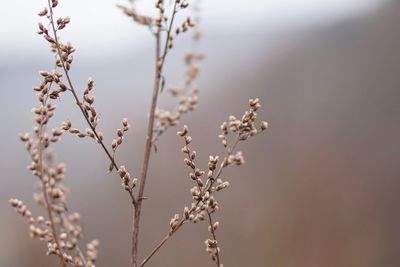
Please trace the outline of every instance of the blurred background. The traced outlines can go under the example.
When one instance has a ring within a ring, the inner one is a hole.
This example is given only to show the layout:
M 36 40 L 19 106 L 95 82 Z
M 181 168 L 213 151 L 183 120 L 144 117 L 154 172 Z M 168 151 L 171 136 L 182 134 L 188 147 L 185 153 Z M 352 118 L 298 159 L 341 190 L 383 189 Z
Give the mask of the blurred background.
M 266 134 L 250 140 L 241 146 L 247 162 L 242 168 L 228 170 L 225 176 L 231 183 L 231 187 L 218 195 L 221 208 L 216 217 L 221 223 L 219 238 L 224 266 L 324 267 L 353 267 L 400 266 L 399 246 L 400 242 L 400 103 L 400 2 L 377 0 L 250 0 L 246 1 L 202 0 L 202 26 L 204 36 L 199 47 L 207 56 L 202 65 L 199 81 L 200 101 L 198 109 L 184 118 L 182 123 L 189 125 L 200 163 L 205 167 L 209 154 L 223 153 L 217 137 L 220 123 L 231 114 L 239 115 L 246 109 L 248 98 L 259 96 L 263 104 L 259 117 L 270 122 L 270 127 Z M 56 14 L 71 16 L 71 24 L 63 31 L 62 39 L 71 41 L 77 49 L 71 73 L 76 86 L 83 89 L 88 76 L 95 80 L 96 107 L 101 113 L 101 128 L 110 142 L 123 117 L 127 117 L 133 126 L 118 154 L 118 159 L 137 175 L 142 159 L 146 113 L 149 107 L 153 70 L 153 40 L 148 31 L 134 24 L 114 7 L 117 1 L 93 0 L 61 1 Z M 17 137 L 17 133 L 30 131 L 32 124 L 31 108 L 37 104 L 31 88 L 39 82 L 38 71 L 52 68 L 52 58 L 47 45 L 35 32 L 38 19 L 35 15 L 47 1 L 23 1 L 3 0 L 0 4 L 0 89 L 3 95 L 0 99 L 2 129 L 1 133 L 0 240 L 0 267 L 57 266 L 55 259 L 44 255 L 44 243 L 29 238 L 26 222 L 9 207 L 8 198 L 15 197 L 24 200 L 36 215 L 44 213 L 31 202 L 36 181 L 26 169 L 29 158 Z M 81 212 L 86 242 L 97 237 L 101 243 L 97 266 L 128 266 L 130 258 L 131 207 L 115 174 L 107 174 L 108 162 L 100 148 L 92 142 L 67 135 L 55 147 L 58 160 L 67 163 L 66 184 L 72 189 L 69 200 L 70 209 Z M 158 152 L 152 156 L 142 220 L 140 254 L 144 255 L 167 231 L 170 218 L 190 203 L 188 172 L 180 152 L 181 142 L 173 128 L 158 141 Z M 202 242 L 207 238 L 207 226 L 187 224 L 152 260 L 147 266 L 212 266 Z M 171 85 L 180 81 L 184 72 L 182 56 L 190 47 L 189 35 L 176 40 L 166 66 L 167 83 Z M 70 96 L 64 95 L 53 120 L 54 126 L 69 117 L 80 129 L 86 127 Z M 166 94 L 161 94 L 160 107 L 173 107 L 175 102 Z M 153 1 L 139 1 L 146 13 Z

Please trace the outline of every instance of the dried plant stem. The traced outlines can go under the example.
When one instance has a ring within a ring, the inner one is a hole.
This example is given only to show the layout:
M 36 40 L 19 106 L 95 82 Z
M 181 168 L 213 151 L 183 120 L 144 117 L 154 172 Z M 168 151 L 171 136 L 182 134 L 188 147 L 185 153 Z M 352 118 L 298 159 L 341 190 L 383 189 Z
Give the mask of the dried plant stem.
M 67 267 L 66 261 L 65 261 L 63 252 L 60 245 L 58 238 L 54 221 L 50 205 L 48 198 L 47 192 L 47 188 L 46 184 L 43 180 L 42 177 L 40 177 L 42 182 L 41 181 L 43 194 L 44 196 L 44 200 L 46 207 L 49 219 L 51 224 L 52 233 L 55 242 L 59 251 L 59 256 L 61 263 L 61 264 L 63 267 Z M 42 165 L 42 163 L 39 164 Z M 40 161 L 41 163 L 41 158 Z
M 152 96 L 151 105 L 149 115 L 147 130 L 143 164 L 140 179 L 140 186 L 134 213 L 133 223 L 132 244 L 132 266 L 136 267 L 138 259 L 138 238 L 139 232 L 141 211 L 144 192 L 150 158 L 153 142 L 153 133 L 155 117 L 155 112 L 157 104 L 158 95 L 160 87 L 162 72 L 168 50 L 168 42 L 171 32 L 175 16 L 177 12 L 177 0 L 174 3 L 173 11 L 168 29 L 162 54 L 161 53 L 161 25 L 158 25 L 155 35 L 156 39 L 156 48 L 155 73 Z
M 207 212 L 209 223 L 210 230 L 214 240 L 217 241 L 216 234 L 215 235 L 214 225 L 211 214 L 207 209 Z M 216 253 L 216 263 L 218 267 L 220 267 L 220 256 L 219 249 L 217 246 Z
M 174 230 L 175 231 L 169 231 L 166 235 L 151 251 L 145 258 L 140 265 L 140 267 L 144 266 L 156 253 L 182 226 L 189 220 L 185 218 L 183 218 L 179 223 Z M 231 148 L 227 148 L 226 151 L 226 156 L 224 160 L 225 162 L 229 156 L 234 152 L 237 146 L 240 141 L 239 135 L 237 135 L 235 139 Z M 205 192 L 211 188 L 215 181 L 219 178 L 222 173 L 224 168 L 224 164 L 221 164 L 219 169 L 213 181 L 208 186 L 205 186 Z M 193 213 L 196 209 L 200 203 L 202 201 L 198 200 L 195 206 L 196 207 L 191 208 L 189 212 L 189 215 Z M 217 259 L 219 263 L 219 254 L 217 254 L 218 255 Z M 214 233 L 213 235 L 215 240 L 216 239 L 214 235 L 216 234 Z M 212 222 L 211 225 L 211 230 L 212 228 Z M 208 215 L 210 216 L 209 212 Z
M 44 200 L 45 207 L 47 211 L 51 227 L 53 237 L 59 251 L 59 256 L 61 263 L 62 267 L 67 267 L 63 252 L 60 245 L 54 219 L 53 216 L 51 208 L 47 191 L 47 184 L 44 179 L 43 174 L 43 146 L 42 142 L 43 136 L 43 122 L 40 122 L 38 132 L 39 142 L 38 146 L 39 154 L 39 178 L 41 182 L 41 184 Z M 47 95 L 45 100 L 43 106 L 47 103 L 47 99 L 48 95 Z
M 73 85 L 65 62 L 62 56 L 60 45 L 58 38 L 57 31 L 55 26 L 53 12 L 53 8 L 50 0 L 48 0 L 48 4 L 50 15 L 50 22 L 53 34 L 57 53 L 59 57 L 69 86 L 69 90 L 72 93 L 76 103 L 80 109 L 87 123 L 93 132 L 97 140 L 110 160 L 115 169 L 118 170 L 119 168 L 113 157 L 104 144 L 93 124 L 91 123 L 82 106 Z M 128 190 L 128 192 L 131 198 L 133 206 L 135 206 L 136 201 L 131 189 Z

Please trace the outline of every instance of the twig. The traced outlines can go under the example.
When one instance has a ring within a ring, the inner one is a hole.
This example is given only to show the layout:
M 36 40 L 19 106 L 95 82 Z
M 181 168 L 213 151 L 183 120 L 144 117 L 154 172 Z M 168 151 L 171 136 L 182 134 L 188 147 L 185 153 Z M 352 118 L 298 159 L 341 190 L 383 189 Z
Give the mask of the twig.
M 42 143 L 43 135 L 43 121 L 40 121 L 38 132 L 39 142 L 38 146 L 39 154 L 39 180 L 40 178 L 43 193 L 45 205 L 47 211 L 51 226 L 52 234 L 58 250 L 59 252 L 59 256 L 61 263 L 62 267 L 67 267 L 66 261 L 65 260 L 64 255 L 59 242 L 54 220 L 47 192 L 47 184 L 44 180 L 43 173 L 43 147 Z M 44 107 L 47 102 L 48 96 L 48 92 L 45 99 L 43 102 Z
M 214 241 L 217 241 L 216 234 L 215 235 L 214 225 L 212 220 L 211 213 L 207 210 L 208 217 L 209 221 L 209 225 L 212 236 Z M 218 267 L 220 267 L 220 259 L 218 243 L 217 242 L 217 247 L 215 251 L 216 251 L 216 263 Z
M 136 267 L 138 259 L 137 253 L 138 249 L 138 240 L 140 221 L 142 203 L 150 158 L 152 146 L 154 124 L 155 118 L 155 113 L 157 102 L 161 79 L 161 76 L 168 49 L 168 42 L 175 16 L 177 12 L 177 1 L 175 1 L 173 11 L 168 30 L 166 38 L 163 52 L 160 58 L 161 52 L 161 25 L 158 26 L 156 34 L 156 51 L 155 70 L 155 74 L 151 104 L 148 123 L 147 129 L 146 142 L 144 154 L 144 158 L 142 168 L 140 179 L 140 185 L 137 200 L 135 207 L 135 211 L 133 221 L 132 246 L 132 266 Z
M 91 123 L 80 102 L 71 80 L 70 76 L 61 52 L 60 45 L 58 38 L 57 31 L 55 27 L 53 13 L 53 8 L 50 0 L 48 0 L 48 4 L 50 13 L 50 23 L 51 25 L 57 52 L 60 59 L 61 64 L 67 79 L 67 81 L 76 103 L 80 109 L 87 123 L 93 132 L 98 142 L 101 146 L 111 162 L 116 170 L 119 170 L 119 167 L 109 151 L 108 150 L 101 139 L 93 124 Z M 136 203 L 136 200 L 133 194 L 131 189 L 127 189 L 132 201 L 134 207 Z

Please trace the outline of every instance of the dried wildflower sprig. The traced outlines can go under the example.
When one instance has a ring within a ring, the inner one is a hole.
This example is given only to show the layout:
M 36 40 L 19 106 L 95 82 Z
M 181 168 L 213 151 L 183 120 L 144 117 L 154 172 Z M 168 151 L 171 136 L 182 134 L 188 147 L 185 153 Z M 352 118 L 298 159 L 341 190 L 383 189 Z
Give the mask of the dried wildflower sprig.
M 68 190 L 62 183 L 65 175 L 65 165 L 61 163 L 59 164 L 54 164 L 52 153 L 48 151 L 52 143 L 57 143 L 68 125 L 63 125 L 62 128 L 53 128 L 50 133 L 46 131 L 49 121 L 53 116 L 56 108 L 53 104 L 53 101 L 60 98 L 61 94 L 66 91 L 60 79 L 63 76 L 55 70 L 50 72 L 46 71 L 42 71 L 39 73 L 42 78 L 40 85 L 32 89 L 37 93 L 39 106 L 32 109 L 34 116 L 34 121 L 33 138 L 28 133 L 20 135 L 20 139 L 25 143 L 25 146 L 31 158 L 31 163 L 28 167 L 32 174 L 38 178 L 40 186 L 39 187 L 40 192 L 34 195 L 35 201 L 47 211 L 48 220 L 41 216 L 34 218 L 32 214 L 22 202 L 16 199 L 11 199 L 10 203 L 16 210 L 19 213 L 27 219 L 29 224 L 30 236 L 46 242 L 48 255 L 57 255 L 60 259 L 62 267 L 68 264 L 79 267 L 83 266 L 87 267 L 92 266 L 82 263 L 86 260 L 80 256 L 79 241 L 81 237 L 82 228 L 79 224 L 79 219 L 80 215 L 76 213 L 69 213 L 67 208 L 66 197 Z
M 58 32 L 64 28 L 70 22 L 70 18 L 59 18 L 55 22 L 53 10 L 58 4 L 58 0 L 48 0 L 48 7 L 39 13 L 39 16 L 46 16 L 50 25 L 50 29 L 46 28 L 42 23 L 39 23 L 39 32 L 52 47 L 57 56 L 56 59 L 56 66 L 63 69 L 67 82 L 68 87 L 60 82 L 60 90 L 67 90 L 71 92 L 74 98 L 76 103 L 84 117 L 89 127 L 85 132 L 79 130 L 70 126 L 72 126 L 71 122 L 65 122 L 63 126 L 71 133 L 74 134 L 80 138 L 91 137 L 99 143 L 109 159 L 113 167 L 118 171 L 120 167 L 114 160 L 114 153 L 111 153 L 106 147 L 103 140 L 103 134 L 96 129 L 99 120 L 97 111 L 93 105 L 94 101 L 94 97 L 90 93 L 94 85 L 94 81 L 89 78 L 86 88 L 83 93 L 83 100 L 81 101 L 78 96 L 77 92 L 74 88 L 69 72 L 73 59 L 73 53 L 75 52 L 75 48 L 69 43 L 65 44 L 59 41 Z M 132 191 L 133 185 L 127 185 L 126 177 L 121 177 L 123 180 L 123 187 L 129 194 L 134 206 L 136 201 Z
M 156 122 L 154 131 L 155 133 L 153 140 L 154 144 L 162 134 L 166 132 L 169 128 L 175 126 L 179 123 L 182 116 L 187 113 L 195 110 L 198 102 L 198 89 L 194 89 L 188 94 L 183 90 L 178 93 L 173 93 L 179 98 L 179 102 L 178 106 L 175 111 L 171 113 L 170 111 L 160 109 L 156 109 L 155 114 Z
M 192 36 L 193 47 L 191 51 L 185 53 L 184 60 L 186 67 L 184 79 L 179 85 L 172 86 L 167 90 L 171 96 L 178 99 L 178 105 L 171 111 L 160 109 L 157 108 L 155 113 L 156 121 L 155 130 L 154 128 L 155 135 L 153 139 L 154 144 L 162 134 L 171 127 L 175 126 L 179 123 L 182 116 L 187 113 L 195 110 L 198 103 L 198 90 L 197 86 L 193 86 L 193 82 L 197 77 L 199 73 L 199 64 L 204 58 L 204 54 L 197 51 L 196 46 L 201 37 L 201 31 L 199 28 L 200 20 L 198 3 L 194 2 L 191 9 L 194 19 L 188 18 L 183 22 L 182 26 L 178 26 L 175 30 L 175 34 L 178 35 L 182 32 L 187 31 L 188 27 L 194 27 L 194 32 Z M 165 84 L 165 77 L 163 80 L 163 84 Z M 162 85 L 161 92 L 164 86 Z
M 224 169 L 234 165 L 239 166 L 245 163 L 242 152 L 235 152 L 239 143 L 248 139 L 267 129 L 268 124 L 264 120 L 260 124 L 259 130 L 256 125 L 257 110 L 261 107 L 260 102 L 258 98 L 249 100 L 250 109 L 245 112 L 240 120 L 235 119 L 231 116 L 230 124 L 224 122 L 221 127 L 223 137 L 223 143 L 226 153 L 221 163 L 219 156 L 210 156 L 208 163 L 208 171 L 205 183 L 201 178 L 205 174 L 196 165 L 194 161 L 196 154 L 189 147 L 193 139 L 189 136 L 188 126 L 184 126 L 182 130 L 176 133 L 184 139 L 184 145 L 181 151 L 187 156 L 184 160 L 185 164 L 194 171 L 188 175 L 197 185 L 190 189 L 191 194 L 194 201 L 191 205 L 191 208 L 185 207 L 182 218 L 179 221 L 180 215 L 175 215 L 171 221 L 169 230 L 167 234 L 153 249 L 144 260 L 140 266 L 144 266 L 150 259 L 171 237 L 175 233 L 188 221 L 196 222 L 203 221 L 208 216 L 209 230 L 212 235 L 212 239 L 205 240 L 206 246 L 206 250 L 209 254 L 211 258 L 218 266 L 223 266 L 220 262 L 220 248 L 216 236 L 216 231 L 219 227 L 219 222 L 213 222 L 212 216 L 219 208 L 218 202 L 214 198 L 214 194 L 228 187 L 230 182 L 220 179 Z M 227 137 L 230 132 L 234 134 L 235 138 L 231 145 L 228 144 Z
M 132 4 L 130 8 L 127 7 L 122 5 L 117 5 L 117 7 L 121 9 L 124 13 L 124 14 L 133 19 L 133 21 L 141 25 L 148 26 L 149 28 L 153 27 L 155 23 L 153 18 L 149 16 L 141 15 L 137 12 L 133 4 L 133 1 L 131 1 Z

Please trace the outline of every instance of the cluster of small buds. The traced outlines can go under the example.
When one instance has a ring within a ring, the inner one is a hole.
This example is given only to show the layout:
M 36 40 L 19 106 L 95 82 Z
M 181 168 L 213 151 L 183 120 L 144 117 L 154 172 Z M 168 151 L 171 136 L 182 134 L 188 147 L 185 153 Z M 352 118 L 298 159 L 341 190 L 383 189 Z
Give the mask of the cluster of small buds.
M 103 141 L 103 133 L 99 131 L 98 133 L 97 131 L 97 136 L 98 136 L 100 140 L 97 140 L 97 138 L 92 129 L 90 128 L 86 128 L 85 132 L 79 130 L 79 129 L 72 127 L 72 122 L 69 120 L 62 122 L 61 128 L 63 131 L 67 131 L 72 134 L 80 138 L 90 137 L 97 141 L 98 142 Z
M 230 183 L 227 181 L 222 182 L 222 180 L 218 179 L 216 187 L 213 189 L 216 191 L 220 191 L 228 187 L 229 187 Z
M 202 192 L 203 191 L 199 190 L 198 186 L 195 186 L 190 189 L 190 190 L 192 197 L 195 201 L 200 201 L 202 198 Z
M 58 4 L 58 0 L 51 0 L 51 4 L 52 8 L 55 8 Z
M 44 103 L 48 96 L 49 98 L 54 100 L 59 98 L 61 93 L 67 91 L 67 88 L 65 84 L 61 81 L 62 73 L 59 72 L 55 70 L 51 72 L 45 71 L 40 71 L 39 73 L 42 78 L 42 82 L 41 83 L 38 87 L 34 87 L 33 90 L 39 93 L 38 98 L 41 103 Z M 56 83 L 58 86 L 58 88 L 54 90 L 50 91 L 52 83 Z
M 52 136 L 50 140 L 50 141 L 54 143 L 58 141 L 59 141 L 60 137 L 63 133 L 63 130 L 58 128 L 53 128 L 52 131 Z
M 193 218 L 190 218 L 193 223 L 196 223 L 200 221 L 204 221 L 205 220 L 206 212 L 203 210 L 199 211 L 197 211 L 197 213 L 193 216 L 191 217 Z M 203 207 L 205 206 L 200 206 Z
M 76 128 L 70 127 L 68 130 L 70 133 L 75 135 L 80 138 L 83 138 L 88 136 L 88 134 L 80 131 L 80 130 Z
M 76 236 L 75 238 L 72 234 L 70 235 L 64 232 L 59 235 L 59 237 L 60 247 L 63 249 L 71 250 L 75 248 L 77 244 L 80 237 L 81 232 L 79 231 L 72 231 L 75 235 Z
M 47 220 L 42 216 L 40 216 L 34 219 L 31 213 L 23 203 L 22 201 L 15 199 L 10 199 L 10 203 L 12 207 L 14 207 L 16 211 L 28 220 L 30 237 L 40 239 L 38 240 L 46 241 L 48 245 L 48 249 L 47 254 L 50 255 L 55 254 L 60 255 L 60 251 L 57 245 L 54 241 L 53 235 L 50 229 L 51 225 L 51 222 Z M 67 249 L 71 250 L 76 246 L 67 240 L 67 235 L 65 232 L 60 234 L 58 238 L 62 249 Z M 64 258 L 67 262 L 72 263 L 73 261 L 72 256 L 68 255 L 69 254 L 63 252 Z M 78 242 L 76 239 L 76 243 Z
M 195 27 L 195 25 L 190 18 L 191 17 L 187 17 L 181 26 L 177 27 L 175 30 L 175 34 L 176 36 L 180 34 L 182 32 L 186 32 L 191 28 Z M 167 39 L 168 37 L 167 43 L 168 49 L 172 49 L 173 48 L 174 34 L 170 32 L 169 31 Z
M 59 67 L 63 67 L 63 64 L 68 72 L 69 69 L 70 71 L 70 65 L 71 65 L 73 60 L 73 56 L 72 54 L 76 51 L 74 47 L 69 43 L 65 44 L 59 43 L 59 48 L 61 53 L 61 57 L 59 56 L 57 57 L 56 62 L 57 66 Z
M 10 202 L 11 205 L 17 212 L 18 213 L 27 219 L 30 224 L 33 224 L 35 221 L 30 210 L 28 210 L 27 206 L 20 200 L 12 198 L 9 202 Z
M 155 117 L 156 121 L 155 128 L 155 135 L 154 140 L 155 140 L 171 127 L 175 126 L 179 123 L 182 116 L 187 113 L 194 110 L 197 106 L 198 102 L 198 90 L 194 90 L 188 95 L 177 93 L 179 89 L 175 89 L 172 94 L 179 95 L 179 104 L 176 111 L 173 113 L 158 108 L 155 112 Z
M 227 122 L 223 122 L 220 127 L 221 131 L 221 133 L 218 137 L 221 139 L 222 145 L 223 145 L 225 149 L 226 148 L 228 144 L 227 140 L 228 132 L 228 124 Z
M 60 252 L 60 251 L 56 243 L 50 242 L 48 242 L 47 245 L 47 255 L 61 255 L 61 253 L 62 253 L 63 257 L 64 260 L 68 263 L 73 263 L 74 261 L 72 256 L 67 254 L 68 253 L 63 252 Z
M 211 233 L 216 231 L 219 227 L 219 223 L 218 221 L 216 222 L 211 226 L 211 224 L 208 228 L 208 231 Z
M 173 218 L 170 221 L 170 233 L 171 233 L 175 232 L 180 223 L 180 218 L 179 214 L 175 214 Z
M 256 125 L 257 111 L 261 106 L 259 99 L 255 98 L 249 100 L 250 109 L 244 113 L 241 119 L 237 119 L 234 115 L 229 116 L 229 121 L 221 123 L 221 133 L 219 136 L 224 147 L 227 148 L 227 137 L 230 131 L 237 133 L 240 141 L 243 141 L 247 139 L 252 136 L 254 136 L 261 131 L 265 131 L 268 127 L 268 123 L 265 121 L 261 121 L 260 126 L 260 130 L 257 129 Z
M 72 55 L 75 50 L 70 43 L 65 44 L 59 43 L 57 39 L 49 34 L 49 29 L 41 23 L 38 24 L 39 29 L 38 34 L 42 35 L 48 43 L 52 46 L 54 51 L 60 50 L 61 54 L 57 56 L 56 63 L 57 67 L 65 67 L 67 71 L 70 69 L 70 65 L 73 61 L 73 57 Z M 47 15 L 49 13 L 47 8 L 45 8 L 37 14 L 40 16 L 45 16 L 49 19 L 51 24 L 54 24 L 54 28 L 56 32 L 65 28 L 68 23 L 70 23 L 70 17 L 59 18 L 54 23 L 52 16 Z M 52 2 L 52 8 L 58 5 L 58 1 L 54 0 Z
M 190 65 L 192 66 L 188 66 L 188 67 L 185 74 L 186 79 L 186 83 L 189 84 L 197 77 L 200 71 L 199 67 L 195 65 Z
M 48 10 L 45 6 L 40 12 L 39 11 L 37 15 L 43 17 L 41 16 L 46 16 L 48 14 Z
M 196 182 L 197 188 L 197 190 L 193 191 L 192 194 L 194 199 L 197 200 L 201 199 L 201 189 L 203 188 L 204 184 L 201 178 L 204 174 L 205 172 L 196 167 L 195 161 L 196 155 L 196 151 L 192 151 L 189 146 L 191 142 L 192 138 L 188 134 L 188 128 L 185 124 L 183 128 L 183 129 L 177 133 L 179 136 L 183 137 L 185 144 L 181 150 L 186 156 L 184 160 L 185 164 L 190 167 L 192 171 L 189 175 L 189 176 L 192 180 Z
M 50 73 L 50 72 L 41 71 L 40 75 L 42 78 L 42 82 L 38 87 L 34 87 L 33 90 L 37 92 L 37 98 L 40 103 L 40 106 L 32 109 L 34 116 L 34 120 L 37 125 L 35 132 L 39 136 L 39 129 L 47 125 L 49 119 L 54 116 L 54 112 L 56 108 L 49 99 L 54 99 L 58 98 L 61 91 L 62 90 L 58 89 L 52 91 L 51 87 L 54 82 L 60 84 L 62 84 L 59 78 L 63 75 L 55 71 Z M 45 148 L 49 146 L 49 142 L 57 142 L 62 132 L 55 130 L 51 139 L 47 136 L 41 135 L 41 145 L 45 147 Z M 20 136 L 21 140 L 26 143 L 26 146 L 29 151 L 32 146 L 32 140 L 24 138 Z
M 43 229 L 40 227 L 33 225 L 35 224 L 30 224 L 29 227 L 29 236 L 32 238 L 38 238 L 38 239 L 43 241 L 47 239 L 50 240 L 52 240 L 53 239 L 51 234 L 50 234 L 48 229 Z
M 262 120 L 261 125 L 260 127 L 262 131 L 266 130 L 268 127 L 268 122 L 264 121 L 263 122 Z
M 128 131 L 130 126 L 127 119 L 125 118 L 123 118 L 122 125 L 123 125 L 122 129 L 117 129 L 117 138 L 112 140 L 112 148 L 114 152 L 115 152 L 119 145 L 121 145 L 124 138 L 124 133 Z
M 99 119 L 97 111 L 93 105 L 95 100 L 95 96 L 90 95 L 90 91 L 93 89 L 94 83 L 93 79 L 89 79 L 87 83 L 87 85 L 83 93 L 83 100 L 82 104 L 81 104 L 86 116 L 89 120 L 94 129 L 95 128 L 96 128 Z
M 176 28 L 175 33 L 178 34 L 181 32 L 185 32 L 188 31 L 189 28 L 195 27 L 195 23 L 192 21 L 190 17 L 187 17 L 185 21 L 183 22 L 181 26 Z
M 189 5 L 189 3 L 185 0 L 175 0 L 176 4 L 178 5 L 180 9 L 184 9 L 188 7 Z
M 135 22 L 141 25 L 149 26 L 149 27 L 154 25 L 154 21 L 151 17 L 138 14 L 136 10 L 132 7 L 129 8 L 122 5 L 117 5 L 117 7 L 121 9 L 125 15 L 132 18 Z
M 206 241 L 205 239 L 206 250 L 209 254 L 211 258 L 213 261 L 217 261 L 217 254 L 219 253 L 220 249 L 218 246 L 218 244 L 217 240 L 211 239 L 207 239 Z
M 244 164 L 245 162 L 242 152 L 239 151 L 235 153 L 237 154 L 230 154 L 227 159 L 228 160 L 224 161 L 224 165 L 223 167 L 230 165 L 234 165 L 239 166 Z
M 219 160 L 219 156 L 211 156 L 210 154 L 208 164 L 208 173 L 207 177 L 212 181 L 213 181 L 215 177 L 213 177 L 215 171 Z
M 134 188 L 137 184 L 138 180 L 137 178 L 133 178 L 131 182 L 130 173 L 126 170 L 125 166 L 120 166 L 118 170 L 118 173 L 120 177 L 122 180 L 122 185 L 125 190 L 129 191 Z M 131 186 L 130 184 L 131 183 Z
M 261 106 L 261 105 L 258 98 L 254 99 L 249 99 L 250 109 L 244 113 L 240 122 L 239 126 L 239 130 L 240 140 L 246 140 L 249 136 L 253 136 L 257 134 L 259 132 L 258 131 L 255 125 L 256 117 L 256 112 Z
M 33 141 L 29 134 L 30 133 L 23 133 L 25 134 L 20 134 L 19 137 L 21 141 L 25 143 L 25 146 L 28 151 L 30 151 L 32 147 L 33 143 Z
M 98 240 L 92 240 L 91 242 L 87 244 L 86 259 L 88 266 L 89 267 L 93 267 L 98 255 L 98 250 L 99 244 L 100 244 Z
M 219 205 L 217 201 L 215 201 L 213 195 L 210 195 L 209 199 L 205 202 L 205 207 L 211 214 L 216 212 L 219 208 Z
M 70 21 L 70 18 L 68 17 L 64 17 L 66 18 L 58 18 L 56 22 L 57 28 L 59 30 L 63 29 Z
M 188 95 L 185 95 L 180 97 L 179 100 L 178 113 L 181 115 L 193 110 L 197 107 L 198 101 L 198 91 L 199 90 L 195 89 Z

